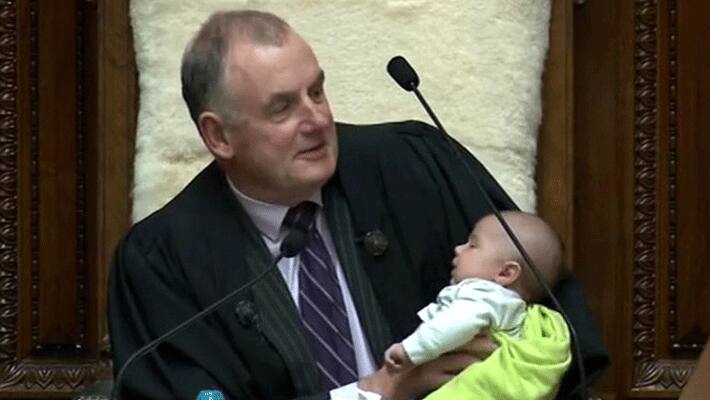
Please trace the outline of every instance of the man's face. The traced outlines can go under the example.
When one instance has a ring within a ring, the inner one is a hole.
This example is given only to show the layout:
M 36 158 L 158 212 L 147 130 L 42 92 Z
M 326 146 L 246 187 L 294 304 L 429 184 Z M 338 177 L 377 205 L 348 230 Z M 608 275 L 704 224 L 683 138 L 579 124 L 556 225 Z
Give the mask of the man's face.
M 234 127 L 225 127 L 227 139 L 233 150 L 233 158 L 225 162 L 227 171 L 236 186 L 247 195 L 262 201 L 289 205 L 303 200 L 316 191 L 331 177 L 335 170 L 337 155 L 337 143 L 335 125 L 324 90 L 324 75 L 313 52 L 306 42 L 294 33 L 289 33 L 281 47 L 236 43 L 225 59 L 229 69 L 228 87 L 236 101 L 234 106 L 240 120 Z
M 453 268 L 452 273 L 452 278 L 455 283 L 468 278 L 478 278 L 495 281 L 498 274 L 503 268 L 506 260 L 505 243 L 502 228 L 494 217 L 488 216 L 480 220 L 471 233 L 467 242 L 455 247 L 455 256 L 452 261 Z

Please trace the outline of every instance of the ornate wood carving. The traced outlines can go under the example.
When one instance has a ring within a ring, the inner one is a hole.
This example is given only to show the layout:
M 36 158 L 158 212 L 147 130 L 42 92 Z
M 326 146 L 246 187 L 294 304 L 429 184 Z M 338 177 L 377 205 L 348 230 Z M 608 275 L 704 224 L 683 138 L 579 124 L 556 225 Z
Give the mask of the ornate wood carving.
M 693 364 L 689 361 L 667 360 L 660 358 L 656 351 L 658 307 L 666 307 L 656 303 L 657 268 L 664 268 L 667 261 L 669 270 L 669 332 L 673 348 L 678 346 L 676 335 L 677 329 L 676 308 L 678 272 L 677 267 L 676 169 L 677 159 L 677 4 L 675 0 L 668 0 L 666 10 L 660 10 L 655 0 L 637 0 L 635 12 L 635 78 L 634 87 L 635 103 L 634 136 L 635 158 L 634 169 L 635 185 L 634 198 L 633 319 L 632 335 L 634 373 L 632 386 L 634 390 L 679 390 L 686 383 Z M 668 126 L 669 138 L 667 143 L 659 143 L 656 134 L 658 126 L 658 108 L 666 105 L 658 104 L 657 93 L 659 61 L 658 40 L 668 40 L 669 74 Z M 669 212 L 669 260 L 657 260 L 657 212 Z M 667 166 L 668 180 L 668 198 L 667 210 L 659 210 L 656 197 L 659 171 L 665 171 Z M 667 12 L 669 21 L 668 38 L 660 38 L 657 26 L 659 12 Z M 657 153 L 658 145 L 667 147 L 669 165 L 659 169 Z
M 90 361 L 80 363 L 60 363 L 43 365 L 38 362 L 32 361 L 9 364 L 2 368 L 2 379 L 0 386 L 3 392 L 36 392 L 47 391 L 72 393 L 79 387 L 88 382 L 95 381 L 97 376 L 103 375 L 105 370 L 110 370 L 110 363 L 106 360 Z
M 0 365 L 6 365 L 14 358 L 17 338 L 17 260 L 17 175 L 17 82 L 16 45 L 17 41 L 16 20 L 16 8 L 12 3 L 0 3 Z
M 0 366 L 14 359 L 17 345 L 17 332 L 18 316 L 17 312 L 18 292 L 18 276 L 17 272 L 18 254 L 18 161 L 18 89 L 18 72 L 17 58 L 18 28 L 17 24 L 18 16 L 16 5 L 10 2 L 2 2 L 0 6 Z
M 636 368 L 634 388 L 649 386 L 657 379 L 648 371 L 654 367 L 655 319 L 655 300 L 656 261 L 655 254 L 656 200 L 655 196 L 656 178 L 656 149 L 655 145 L 656 117 L 656 78 L 657 64 L 656 31 L 656 9 L 654 1 L 636 0 L 635 20 L 636 30 L 634 59 L 636 76 L 634 84 L 635 94 L 634 144 L 635 148 L 634 250 L 633 269 L 633 358 Z

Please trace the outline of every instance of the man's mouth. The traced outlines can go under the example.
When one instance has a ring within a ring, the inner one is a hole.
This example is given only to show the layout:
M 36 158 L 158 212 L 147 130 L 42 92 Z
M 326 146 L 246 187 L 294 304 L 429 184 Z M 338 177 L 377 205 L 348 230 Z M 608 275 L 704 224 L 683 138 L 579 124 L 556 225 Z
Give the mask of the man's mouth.
M 297 156 L 298 158 L 313 159 L 321 158 L 325 153 L 327 147 L 325 142 L 323 142 L 305 149 L 298 152 Z

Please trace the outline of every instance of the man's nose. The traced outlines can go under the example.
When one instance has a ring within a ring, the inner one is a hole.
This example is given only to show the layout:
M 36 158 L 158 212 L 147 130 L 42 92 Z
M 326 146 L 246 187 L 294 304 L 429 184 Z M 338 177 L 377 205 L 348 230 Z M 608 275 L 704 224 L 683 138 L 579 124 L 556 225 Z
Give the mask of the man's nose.
M 304 114 L 303 121 L 306 125 L 306 127 L 313 130 L 325 128 L 330 122 L 330 110 L 327 102 L 316 102 L 308 98 L 304 103 Z

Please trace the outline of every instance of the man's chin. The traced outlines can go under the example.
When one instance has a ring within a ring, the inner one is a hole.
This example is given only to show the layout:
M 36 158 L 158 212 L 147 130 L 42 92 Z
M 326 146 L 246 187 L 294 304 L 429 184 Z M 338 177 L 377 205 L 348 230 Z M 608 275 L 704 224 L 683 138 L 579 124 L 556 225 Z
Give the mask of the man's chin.
M 310 168 L 306 171 L 302 171 L 302 173 L 297 176 L 293 177 L 293 181 L 299 183 L 294 186 L 300 187 L 312 192 L 319 190 L 330 180 L 334 173 L 334 168 Z
M 332 156 L 315 161 L 306 161 L 299 165 L 297 169 L 299 173 L 297 174 L 296 179 L 303 182 L 317 183 L 320 182 L 323 184 L 331 178 L 335 172 L 336 166 L 336 161 Z
M 328 173 L 324 172 L 322 173 L 310 175 L 303 177 L 302 181 L 305 185 L 313 188 L 318 189 L 322 188 L 331 178 L 333 176 L 333 172 Z

